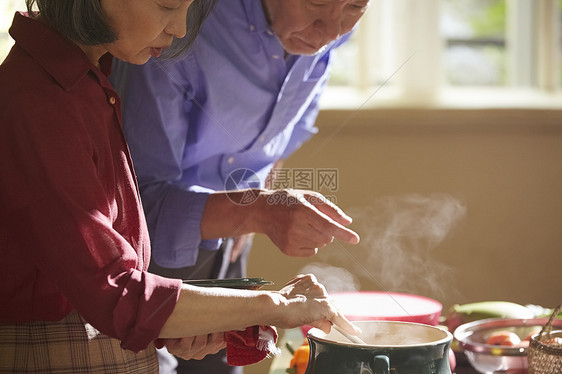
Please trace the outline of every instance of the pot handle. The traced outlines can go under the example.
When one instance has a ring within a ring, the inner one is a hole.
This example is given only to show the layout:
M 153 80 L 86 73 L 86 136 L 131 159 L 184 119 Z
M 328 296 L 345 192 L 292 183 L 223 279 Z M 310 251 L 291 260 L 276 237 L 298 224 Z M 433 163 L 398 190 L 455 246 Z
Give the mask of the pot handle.
M 374 374 L 389 374 L 390 372 L 390 362 L 388 356 L 384 355 L 376 355 L 372 358 L 371 367 L 372 369 Z

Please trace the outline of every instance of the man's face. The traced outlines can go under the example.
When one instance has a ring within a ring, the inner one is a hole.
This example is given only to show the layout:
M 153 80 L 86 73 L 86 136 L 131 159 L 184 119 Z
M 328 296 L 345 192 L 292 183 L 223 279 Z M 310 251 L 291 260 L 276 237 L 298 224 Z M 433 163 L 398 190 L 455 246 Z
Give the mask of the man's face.
M 286 52 L 293 54 L 311 55 L 316 53 L 329 43 L 348 32 L 353 28 L 365 12 L 371 0 L 262 0 L 266 14 L 273 30 L 283 46 Z

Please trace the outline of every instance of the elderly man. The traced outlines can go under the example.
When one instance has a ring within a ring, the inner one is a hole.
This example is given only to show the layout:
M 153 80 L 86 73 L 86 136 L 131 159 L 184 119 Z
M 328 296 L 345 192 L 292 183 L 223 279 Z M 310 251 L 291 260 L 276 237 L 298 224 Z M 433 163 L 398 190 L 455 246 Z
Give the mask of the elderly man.
M 151 270 L 166 276 L 187 279 L 245 277 L 245 262 L 253 233 L 264 233 L 286 254 L 292 256 L 311 256 L 335 238 L 353 244 L 359 241 L 357 234 L 345 227 L 352 219 L 316 192 L 287 190 L 275 191 L 263 188 L 273 166 L 294 152 L 318 130 L 314 125 L 318 112 L 318 100 L 328 80 L 331 51 L 343 42 L 367 9 L 370 0 L 224 0 L 218 2 L 214 11 L 203 26 L 190 54 L 172 60 L 154 59 L 141 68 L 116 61 L 112 78 L 122 97 L 125 135 L 129 144 L 139 182 L 153 248 Z M 178 373 L 241 373 L 240 368 L 230 368 L 224 363 L 224 352 L 198 361 L 179 361 Z M 162 51 L 154 51 L 155 58 Z

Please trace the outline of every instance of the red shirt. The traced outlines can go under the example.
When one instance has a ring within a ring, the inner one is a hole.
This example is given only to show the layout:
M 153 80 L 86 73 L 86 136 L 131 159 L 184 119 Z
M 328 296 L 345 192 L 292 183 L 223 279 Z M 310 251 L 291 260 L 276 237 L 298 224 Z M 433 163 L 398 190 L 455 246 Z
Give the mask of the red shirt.
M 150 256 L 149 240 L 130 158 L 121 127 L 120 100 L 107 79 L 112 56 L 103 56 L 101 70 L 92 65 L 80 49 L 44 24 L 16 13 L 10 32 L 16 44 L 0 68 L 0 323 L 14 323 L 41 320 L 58 321 L 75 309 L 98 330 L 122 341 L 122 348 L 139 351 L 155 339 L 174 307 L 178 297 L 182 281 L 167 279 L 147 272 Z

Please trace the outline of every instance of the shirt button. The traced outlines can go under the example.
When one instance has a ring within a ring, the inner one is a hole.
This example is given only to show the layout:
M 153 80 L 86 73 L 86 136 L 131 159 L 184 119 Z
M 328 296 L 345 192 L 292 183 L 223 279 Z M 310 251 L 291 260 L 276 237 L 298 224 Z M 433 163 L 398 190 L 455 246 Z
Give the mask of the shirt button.
M 234 156 L 233 158 L 232 156 L 228 158 L 227 162 L 230 164 L 232 164 L 234 161 Z
M 271 56 L 275 59 L 279 59 L 281 57 L 278 55 L 273 55 Z
M 254 31 L 255 30 L 255 26 L 254 25 L 250 25 L 249 27 L 250 31 Z
M 113 105 L 116 103 L 116 98 L 112 96 L 109 98 L 109 102 L 112 106 Z
M 273 34 L 274 33 L 270 30 L 268 30 L 266 31 L 268 35 L 272 36 Z

